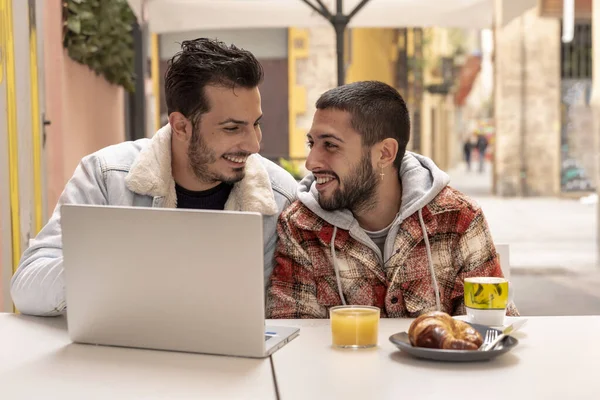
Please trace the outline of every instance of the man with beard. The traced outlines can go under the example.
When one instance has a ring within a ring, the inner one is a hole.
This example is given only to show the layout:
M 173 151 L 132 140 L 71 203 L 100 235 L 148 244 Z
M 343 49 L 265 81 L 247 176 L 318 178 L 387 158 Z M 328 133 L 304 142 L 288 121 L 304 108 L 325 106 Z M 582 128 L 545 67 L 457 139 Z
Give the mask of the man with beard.
M 297 183 L 288 172 L 258 155 L 261 138 L 261 99 L 258 87 L 263 78 L 262 66 L 250 52 L 214 40 L 199 39 L 183 42 L 181 51 L 173 57 L 165 76 L 165 93 L 170 122 L 151 138 L 109 146 L 83 158 L 64 190 L 50 220 L 24 253 L 18 269 L 12 279 L 11 292 L 14 303 L 22 313 L 41 316 L 61 314 L 66 309 L 60 217 L 60 209 L 63 204 L 83 204 L 247 211 L 263 213 L 265 286 L 273 267 L 273 253 L 277 242 L 276 225 L 278 216 L 295 198 Z
M 463 280 L 468 277 L 502 276 L 498 255 L 481 208 L 461 192 L 447 186 L 450 178 L 427 157 L 406 151 L 410 133 L 409 115 L 405 102 L 395 89 L 381 82 L 369 81 L 349 84 L 329 90 L 318 99 L 312 126 L 307 136 L 310 150 L 305 166 L 313 173 L 301 180 L 297 201 L 281 214 L 278 225 L 279 241 L 275 256 L 276 263 L 267 292 L 267 314 L 269 318 L 326 318 L 330 307 L 340 305 L 365 305 L 380 307 L 382 317 L 414 317 L 429 311 L 438 310 L 452 315 L 465 314 Z M 507 313 L 517 315 L 517 309 L 511 303 Z

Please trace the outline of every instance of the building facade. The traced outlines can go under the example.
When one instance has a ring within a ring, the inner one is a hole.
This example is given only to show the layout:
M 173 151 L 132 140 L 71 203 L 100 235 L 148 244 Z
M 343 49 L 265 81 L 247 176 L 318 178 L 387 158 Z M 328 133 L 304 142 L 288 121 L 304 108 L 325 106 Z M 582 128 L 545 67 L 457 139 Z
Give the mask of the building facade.
M 496 125 L 497 145 L 494 167 L 494 192 L 502 196 L 581 196 L 594 190 L 595 148 L 593 138 L 592 111 L 590 104 L 592 81 L 591 20 L 591 0 L 576 1 L 576 13 L 575 34 L 573 40 L 565 43 L 561 42 L 562 1 L 544 0 L 508 23 L 498 20 L 495 31 L 495 64 L 496 68 L 494 105 Z

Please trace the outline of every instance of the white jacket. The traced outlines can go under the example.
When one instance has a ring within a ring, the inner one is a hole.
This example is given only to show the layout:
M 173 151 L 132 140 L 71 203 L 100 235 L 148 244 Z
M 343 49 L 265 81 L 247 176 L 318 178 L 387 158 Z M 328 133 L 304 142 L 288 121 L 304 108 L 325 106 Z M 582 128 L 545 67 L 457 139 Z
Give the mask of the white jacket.
M 62 204 L 84 204 L 176 208 L 177 198 L 171 168 L 171 128 L 167 124 L 151 139 L 141 139 L 134 142 L 125 142 L 105 148 L 83 158 L 64 190 L 48 223 L 40 232 L 22 256 L 19 266 L 11 281 L 11 293 L 14 304 L 21 313 L 42 316 L 60 315 L 66 308 L 60 217 L 60 212 Z M 258 155 L 251 155 L 247 161 L 245 178 L 233 186 L 225 210 L 250 211 L 263 213 L 264 255 L 264 277 L 266 285 L 273 268 L 273 256 L 277 240 L 276 225 L 279 214 L 295 199 L 297 182 L 290 174 L 272 162 Z

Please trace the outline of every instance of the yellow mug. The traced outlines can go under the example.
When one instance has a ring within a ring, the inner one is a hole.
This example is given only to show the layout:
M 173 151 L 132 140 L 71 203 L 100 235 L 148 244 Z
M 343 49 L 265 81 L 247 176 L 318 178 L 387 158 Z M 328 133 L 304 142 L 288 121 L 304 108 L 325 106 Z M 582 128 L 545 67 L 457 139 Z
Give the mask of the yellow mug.
M 491 326 L 503 326 L 508 305 L 510 301 L 510 284 L 506 279 L 497 277 L 473 277 L 464 279 L 464 299 L 467 315 L 467 320 L 473 323 Z

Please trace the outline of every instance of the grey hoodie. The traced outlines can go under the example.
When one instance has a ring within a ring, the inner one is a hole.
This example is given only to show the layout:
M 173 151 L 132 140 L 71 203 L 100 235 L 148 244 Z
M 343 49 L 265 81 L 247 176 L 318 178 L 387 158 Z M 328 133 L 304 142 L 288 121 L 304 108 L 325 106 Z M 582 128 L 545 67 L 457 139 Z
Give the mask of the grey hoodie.
M 417 211 L 425 239 L 430 270 L 432 275 L 438 310 L 440 309 L 439 292 L 433 266 L 428 237 L 421 213 L 421 209 L 434 199 L 450 182 L 449 176 L 435 165 L 432 160 L 424 156 L 407 151 L 403 158 L 399 174 L 403 187 L 401 206 L 400 210 L 392 224 L 386 240 L 383 256 L 377 246 L 360 226 L 352 213 L 347 209 L 332 211 L 323 210 L 318 203 L 318 192 L 316 188 L 314 175 L 310 174 L 301 181 L 298 190 L 298 199 L 308 208 L 320 217 L 335 227 L 331 242 L 332 257 L 338 283 L 338 288 L 342 302 L 346 304 L 342 291 L 334 245 L 337 228 L 349 231 L 350 236 L 372 249 L 378 256 L 381 264 L 392 256 L 394 239 L 403 221 Z

